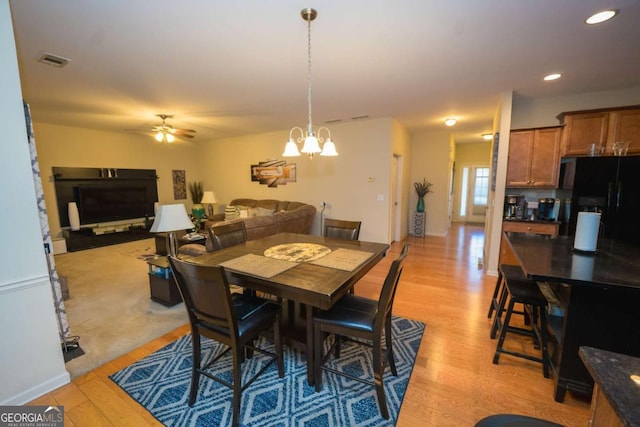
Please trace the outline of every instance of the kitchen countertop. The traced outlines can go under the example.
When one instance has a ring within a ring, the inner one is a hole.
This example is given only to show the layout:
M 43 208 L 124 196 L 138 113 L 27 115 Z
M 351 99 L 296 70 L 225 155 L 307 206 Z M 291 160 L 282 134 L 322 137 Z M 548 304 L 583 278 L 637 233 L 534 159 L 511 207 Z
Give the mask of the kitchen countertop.
M 634 246 L 624 242 L 608 239 L 599 239 L 596 254 L 587 254 L 575 252 L 573 248 L 574 236 L 552 236 L 507 232 L 507 239 L 528 278 L 539 281 L 543 281 L 600 287 L 606 289 L 610 288 L 614 289 L 624 287 L 640 291 L 640 247 Z
M 640 386 L 630 379 L 630 375 L 640 375 L 640 358 L 584 346 L 580 346 L 579 355 L 596 383 L 611 405 L 616 414 L 625 426 L 639 426 L 640 422 Z

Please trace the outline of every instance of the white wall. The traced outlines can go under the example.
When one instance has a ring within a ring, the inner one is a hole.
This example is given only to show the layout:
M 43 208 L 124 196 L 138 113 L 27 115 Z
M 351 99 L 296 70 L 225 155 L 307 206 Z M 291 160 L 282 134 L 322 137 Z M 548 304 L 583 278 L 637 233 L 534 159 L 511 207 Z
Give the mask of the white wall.
M 397 156 L 399 160 L 399 165 L 402 169 L 401 174 L 400 198 L 396 201 L 400 204 L 399 216 L 394 219 L 399 222 L 400 232 L 400 241 L 409 235 L 409 217 L 411 209 L 409 201 L 411 200 L 411 193 L 414 192 L 413 187 L 413 183 L 411 180 L 411 172 L 410 163 L 412 156 L 411 136 L 408 131 L 404 127 L 394 120 L 392 123 L 392 134 L 391 139 L 393 155 Z M 394 235 L 393 224 L 390 224 L 390 236 Z M 394 209 L 394 206 L 390 205 L 390 211 Z M 394 177 L 389 178 L 394 180 Z
M 450 224 L 450 186 L 454 149 L 450 133 L 444 132 L 418 132 L 413 134 L 412 143 L 411 168 L 411 186 L 416 182 L 425 179 L 433 184 L 432 191 L 425 198 L 426 228 L 425 234 L 430 235 L 445 236 Z M 410 210 L 414 211 L 417 203 L 417 195 L 413 189 L 410 199 Z
M 201 144 L 199 149 L 202 174 L 205 188 L 215 191 L 219 202 L 215 210 L 219 213 L 230 200 L 237 198 L 271 199 L 297 201 L 313 204 L 320 210 L 320 200 L 328 203 L 322 217 L 363 221 L 359 239 L 386 243 L 391 242 L 389 218 L 390 175 L 392 154 L 392 129 L 397 125 L 392 119 L 384 118 L 331 124 L 330 129 L 339 157 L 315 157 L 311 160 L 305 156 L 286 158 L 281 157 L 288 135 L 288 130 L 219 140 Z M 285 160 L 296 165 L 297 181 L 273 188 L 251 181 L 251 166 L 260 162 L 274 159 Z M 318 213 L 312 232 L 320 235 L 320 213 Z M 398 150 L 408 150 L 407 144 L 398 143 Z
M 51 233 L 54 237 L 60 235 L 60 225 L 54 183 L 52 176 L 52 167 L 86 167 L 132 169 L 155 169 L 159 178 L 157 182 L 159 202 L 163 204 L 168 203 L 184 203 L 190 210 L 191 200 L 187 193 L 187 199 L 175 200 L 173 192 L 172 170 L 185 170 L 187 182 L 202 180 L 197 160 L 199 156 L 197 145 L 192 142 L 178 142 L 170 144 L 160 144 L 153 138 L 147 135 L 107 132 L 41 123 L 34 116 L 34 132 L 40 163 L 45 200 L 48 211 Z
M 3 93 L 0 99 L 0 116 L 2 120 L 2 135 L 3 141 L 0 145 L 0 193 L 5 202 L 0 210 L 0 246 L 2 255 L 0 259 L 0 337 L 3 348 L 0 355 L 0 405 L 21 405 L 70 381 L 65 369 L 55 315 L 40 226 L 33 178 L 31 168 L 11 17 L 8 2 L 2 1 L 0 5 L 0 79 L 3 83 Z
M 507 91 L 500 94 L 500 101 L 496 109 L 493 124 L 494 133 L 499 131 L 498 148 L 498 159 L 495 172 L 496 180 L 495 191 L 490 191 L 490 195 L 489 208 L 487 214 L 487 220 L 485 224 L 485 250 L 484 254 L 485 262 L 485 268 L 488 274 L 493 275 L 497 275 L 502 227 L 502 218 L 505 190 L 509 143 L 509 136 L 511 125 L 513 98 L 513 92 Z M 492 144 L 492 154 L 494 149 Z
M 533 99 L 514 95 L 513 102 L 513 114 L 511 124 L 511 129 L 552 126 L 560 124 L 557 117 L 560 113 L 565 112 L 635 105 L 640 105 L 640 86 L 616 90 L 595 92 L 564 96 Z

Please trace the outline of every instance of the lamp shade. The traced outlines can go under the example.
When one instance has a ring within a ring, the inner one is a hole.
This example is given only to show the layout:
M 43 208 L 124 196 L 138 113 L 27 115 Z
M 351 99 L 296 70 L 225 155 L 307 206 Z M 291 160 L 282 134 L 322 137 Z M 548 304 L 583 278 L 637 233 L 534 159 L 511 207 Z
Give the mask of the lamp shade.
M 294 139 L 289 139 L 285 147 L 285 151 L 283 153 L 283 157 L 294 157 L 299 156 L 301 155 L 298 149 L 296 143 L 292 140 Z
M 153 223 L 149 232 L 168 232 L 180 230 L 185 230 L 194 228 L 194 224 L 190 220 L 185 207 L 183 204 L 170 204 L 166 205 L 160 205 L 157 212 Z
M 320 153 L 321 151 L 318 141 L 316 137 L 312 135 L 309 135 L 305 138 L 303 147 L 300 151 L 303 153 L 308 154 Z
M 201 202 L 203 204 L 210 204 L 217 203 L 217 200 L 214 192 L 212 191 L 204 191 L 203 196 Z
M 338 154 L 336 150 L 335 145 L 331 139 L 327 139 L 324 144 L 323 147 L 322 151 L 319 156 L 338 156 Z

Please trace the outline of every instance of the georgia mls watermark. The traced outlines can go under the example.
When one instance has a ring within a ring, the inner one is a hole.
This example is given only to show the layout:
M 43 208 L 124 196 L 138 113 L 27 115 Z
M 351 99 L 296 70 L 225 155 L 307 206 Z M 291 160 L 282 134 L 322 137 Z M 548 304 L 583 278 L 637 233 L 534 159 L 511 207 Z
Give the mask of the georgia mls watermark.
M 64 427 L 64 406 L 0 406 L 0 427 Z

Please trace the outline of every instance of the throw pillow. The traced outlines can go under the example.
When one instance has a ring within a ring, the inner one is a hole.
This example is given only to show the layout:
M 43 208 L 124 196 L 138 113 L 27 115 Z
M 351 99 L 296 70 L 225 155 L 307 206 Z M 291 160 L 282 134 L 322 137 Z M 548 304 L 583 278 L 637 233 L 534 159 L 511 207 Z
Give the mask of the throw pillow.
M 239 211 L 238 207 L 234 206 L 226 206 L 225 209 L 225 221 L 228 221 L 237 218 L 239 215 Z
M 249 211 L 249 216 L 253 217 L 254 216 L 270 216 L 274 214 L 275 210 L 274 209 L 270 209 L 257 207 L 258 208 L 250 208 Z

